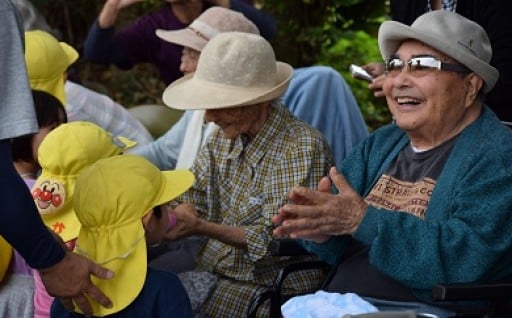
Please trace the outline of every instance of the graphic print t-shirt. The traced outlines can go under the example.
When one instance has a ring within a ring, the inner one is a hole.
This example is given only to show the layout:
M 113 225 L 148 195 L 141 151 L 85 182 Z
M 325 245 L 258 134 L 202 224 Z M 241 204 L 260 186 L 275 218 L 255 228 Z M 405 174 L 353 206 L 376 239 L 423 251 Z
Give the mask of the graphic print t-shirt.
M 375 207 L 412 214 L 423 219 L 438 178 L 447 160 L 455 142 L 456 137 L 429 151 L 415 152 L 410 144 L 402 150 L 379 179 L 365 198 L 366 203 Z M 351 238 L 342 260 L 338 265 L 337 272 L 327 287 L 328 291 L 341 293 L 352 292 L 363 296 L 400 301 L 418 301 L 409 288 L 378 271 L 369 261 L 369 254 L 370 246 Z
M 433 149 L 421 152 L 415 152 L 410 144 L 402 150 L 386 171 L 377 182 L 371 191 L 365 199 L 366 203 L 375 207 L 391 210 L 407 212 L 423 219 L 433 190 L 440 174 L 447 160 L 456 138 L 453 138 L 448 141 Z

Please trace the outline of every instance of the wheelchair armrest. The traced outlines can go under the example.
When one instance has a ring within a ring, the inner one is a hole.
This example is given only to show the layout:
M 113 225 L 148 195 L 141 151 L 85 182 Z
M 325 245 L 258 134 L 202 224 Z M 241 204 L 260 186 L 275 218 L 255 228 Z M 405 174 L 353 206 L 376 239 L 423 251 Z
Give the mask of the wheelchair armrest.
M 273 239 L 269 244 L 269 251 L 272 256 L 291 256 L 308 255 L 309 253 L 299 244 L 298 244 L 296 240 L 292 239 Z
M 462 284 L 436 285 L 433 289 L 433 294 L 434 300 L 441 301 L 471 300 L 492 300 L 508 298 L 512 295 L 512 282 L 506 282 L 504 283 L 492 283 L 482 284 L 478 283 Z
M 331 266 L 322 261 L 315 261 L 314 260 L 299 262 L 290 264 L 280 269 L 275 281 L 274 288 L 280 296 L 283 283 L 288 275 L 298 271 L 316 269 L 320 269 L 327 273 Z M 269 251 L 272 256 L 297 256 L 307 255 L 311 254 L 293 239 L 274 239 L 269 244 Z
M 288 298 L 297 295 L 282 295 L 282 288 L 287 277 L 291 274 L 298 271 L 305 270 L 320 269 L 327 273 L 330 267 L 326 262 L 310 260 L 293 263 L 281 268 L 275 280 L 273 288 L 269 291 L 263 293 L 256 303 L 251 308 L 249 317 L 253 317 L 257 311 L 259 306 L 266 300 L 270 298 L 270 317 L 281 317 L 280 305 Z M 271 255 L 274 256 L 305 256 L 311 254 L 306 250 L 293 239 L 275 239 L 270 242 L 268 247 Z

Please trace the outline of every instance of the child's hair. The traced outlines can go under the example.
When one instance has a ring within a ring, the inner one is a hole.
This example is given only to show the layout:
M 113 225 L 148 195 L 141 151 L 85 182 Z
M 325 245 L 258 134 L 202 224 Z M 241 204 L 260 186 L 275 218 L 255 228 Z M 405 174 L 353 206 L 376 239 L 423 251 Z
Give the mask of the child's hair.
M 62 103 L 54 96 L 44 91 L 32 89 L 32 93 L 35 111 L 39 128 L 59 125 L 67 122 L 67 117 L 65 109 Z M 18 137 L 12 139 L 12 158 L 14 162 L 18 161 L 33 162 L 32 141 L 35 134 L 31 134 Z
M 160 205 L 153 207 L 153 214 L 157 219 L 161 219 L 162 215 L 162 209 L 161 205 Z

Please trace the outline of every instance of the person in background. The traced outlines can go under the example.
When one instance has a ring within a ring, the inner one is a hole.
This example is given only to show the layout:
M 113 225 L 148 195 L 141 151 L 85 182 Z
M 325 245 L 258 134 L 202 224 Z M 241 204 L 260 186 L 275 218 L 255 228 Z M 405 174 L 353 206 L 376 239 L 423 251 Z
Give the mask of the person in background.
M 512 3 L 507 1 L 491 0 L 460 1 L 454 0 L 390 0 L 390 15 L 393 20 L 410 25 L 416 18 L 425 13 L 436 10 L 443 10 L 457 13 L 481 25 L 488 35 L 493 52 L 493 57 L 489 63 L 500 71 L 499 79 L 493 89 L 486 96 L 485 104 L 491 108 L 503 122 L 512 125 L 512 111 L 509 106 L 508 99 L 509 92 L 512 87 L 512 45 L 512 19 L 508 16 L 512 9 Z M 384 96 L 382 89 L 383 76 L 378 76 L 383 73 L 382 63 L 373 63 L 364 67 L 377 78 L 368 86 L 375 92 L 375 96 Z
M 201 235 L 208 238 L 197 257 L 198 263 L 197 271 L 208 272 L 219 279 L 199 309 L 209 317 L 244 317 L 255 296 L 274 284 L 275 275 L 279 269 L 293 262 L 312 258 L 308 256 L 296 256 L 285 258 L 269 256 L 268 245 L 271 239 L 271 218 L 276 212 L 278 207 L 286 202 L 289 189 L 295 185 L 312 186 L 318 182 L 332 164 L 332 156 L 327 143 L 321 133 L 293 116 L 280 102 L 280 98 L 287 88 L 293 71 L 290 65 L 276 61 L 272 46 L 260 35 L 238 32 L 225 32 L 215 36 L 206 44 L 200 55 L 196 72 L 172 83 L 164 92 L 163 101 L 170 107 L 185 110 L 204 109 L 206 122 L 215 122 L 219 128 L 215 129 L 202 148 L 191 169 L 197 178 L 193 187 L 176 200 L 178 205 L 175 209 L 177 224 L 166 236 L 170 240 L 191 235 Z M 319 282 L 321 274 L 315 270 L 290 277 L 283 288 L 295 292 L 306 292 Z M 188 290 L 190 296 L 200 291 Z
M 2 174 L 0 181 L 0 200 L 2 207 L 0 214 L 0 234 L 27 262 L 31 267 L 40 270 L 45 288 L 52 294 L 63 298 L 69 309 L 73 307 L 71 300 L 75 300 L 78 307 L 91 314 L 91 308 L 87 296 L 105 306 L 111 306 L 110 300 L 91 282 L 91 276 L 107 279 L 112 277 L 112 272 L 95 264 L 88 259 L 65 250 L 41 221 L 27 187 L 15 169 L 12 161 L 11 138 L 38 132 L 38 127 L 24 61 L 24 36 L 20 17 L 10 0 L 0 0 L 0 19 L 4 25 L 0 29 L 0 70 L 0 96 L 2 96 L 0 103 L 0 170 Z
M 164 83 L 169 84 L 183 75 L 179 68 L 181 59 L 182 47 L 177 45 L 161 41 L 155 34 L 156 29 L 171 30 L 179 30 L 186 27 L 204 11 L 211 7 L 216 5 L 231 9 L 242 13 L 257 26 L 263 36 L 268 39 L 272 38 L 276 33 L 277 27 L 272 17 L 263 11 L 255 8 L 250 0 L 164 0 L 161 8 L 154 12 L 145 14 L 120 31 L 116 32 L 115 26 L 119 13 L 127 7 L 141 2 L 143 0 L 106 0 L 97 20 L 93 24 L 84 43 L 84 56 L 86 60 L 102 64 L 113 64 L 123 69 L 129 69 L 140 63 L 152 63 L 159 72 Z
M 211 133 L 217 126 L 213 123 L 205 124 L 204 110 L 187 110 L 181 117 L 178 122 L 174 125 L 162 136 L 155 141 L 143 146 L 133 149 L 130 153 L 143 156 L 162 170 L 175 169 L 189 169 L 200 149 Z M 183 46 L 180 69 L 185 74 L 189 74 L 195 71 L 200 53 L 210 38 L 220 33 L 230 31 L 236 31 L 259 34 L 257 27 L 241 13 L 219 6 L 213 6 L 206 10 L 185 29 L 169 31 L 157 29 L 156 35 L 163 40 Z M 151 260 L 150 265 L 156 268 L 179 273 L 189 270 L 193 270 L 196 266 L 195 257 L 204 242 L 203 238 L 198 236 L 191 236 L 182 239 L 169 242 L 164 245 L 150 249 Z M 192 296 L 193 306 L 195 300 Z
M 75 181 L 82 170 L 101 159 L 119 155 L 137 143 L 121 136 L 114 136 L 95 124 L 88 122 L 75 121 L 61 125 L 50 132 L 41 143 L 38 153 L 38 160 L 42 170 L 31 190 L 33 199 L 46 226 L 62 239 L 70 250 L 74 248 L 80 225 L 73 208 Z M 35 291 L 34 296 L 34 318 L 48 318 L 53 297 L 47 293 L 39 274 L 35 271 L 34 276 Z
M 91 90 L 67 79 L 67 72 L 69 68 L 79 57 L 78 52 L 71 46 L 64 42 L 60 42 L 50 33 L 40 30 L 25 31 L 26 44 L 25 59 L 31 87 L 48 92 L 58 98 L 65 106 L 69 121 L 88 121 L 96 124 L 115 135 L 125 136 L 143 144 L 153 140 L 147 129 L 122 106 L 116 103 L 109 97 Z
M 333 168 L 327 177 L 321 180 L 317 190 L 300 187 L 292 188 L 288 197 L 293 203 L 281 206 L 278 215 L 273 218 L 275 224 L 274 235 L 298 239 L 309 250 L 336 266 L 336 272 L 325 289 L 330 292 L 358 294 L 381 310 L 406 309 L 447 317 L 453 315 L 455 308 L 479 310 L 478 303 L 430 303 L 432 289 L 434 285 L 509 280 L 512 276 L 512 260 L 509 256 L 512 245 L 512 158 L 512 133 L 483 102 L 485 95 L 492 90 L 499 76 L 497 69 L 490 65 L 492 53 L 489 37 L 480 25 L 456 13 L 439 10 L 427 13 L 417 18 L 411 26 L 394 21 L 386 21 L 380 27 L 378 35 L 379 46 L 386 68 L 383 91 L 396 123 L 377 129 L 345 159 L 338 172 Z M 331 180 L 339 193 L 330 192 Z
M 192 318 L 192 313 L 190 303 L 182 284 L 176 274 L 156 270 L 148 268 L 146 250 L 148 245 L 157 244 L 163 237 L 170 226 L 169 212 L 165 204 L 188 189 L 194 181 L 194 175 L 188 170 L 176 171 L 161 171 L 145 159 L 137 156 L 123 155 L 100 160 L 87 168 L 77 178 L 73 206 L 76 216 L 82 225 L 76 243 L 75 252 L 91 258 L 117 274 L 115 278 L 105 284 L 101 281 L 94 281 L 112 297 L 114 307 L 106 309 L 93 302 L 93 313 L 95 317 L 182 318 Z M 58 318 L 84 317 L 84 315 L 67 311 L 57 299 L 51 307 L 51 317 Z

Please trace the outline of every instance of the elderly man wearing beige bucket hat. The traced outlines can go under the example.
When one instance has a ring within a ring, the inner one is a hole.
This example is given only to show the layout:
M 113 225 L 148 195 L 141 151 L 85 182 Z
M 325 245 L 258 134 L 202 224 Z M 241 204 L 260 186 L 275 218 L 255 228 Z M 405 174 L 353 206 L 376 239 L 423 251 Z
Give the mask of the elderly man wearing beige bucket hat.
M 293 262 L 311 257 L 293 257 L 285 259 L 270 256 L 267 247 L 271 237 L 272 226 L 271 218 L 277 211 L 278 207 L 287 202 L 288 190 L 294 186 L 314 187 L 332 164 L 331 154 L 326 142 L 319 132 L 297 119 L 283 107 L 278 106 L 279 98 L 287 88 L 293 70 L 288 64 L 276 61 L 273 50 L 269 43 L 258 35 L 238 32 L 226 32 L 213 37 L 204 48 L 199 59 L 196 72 L 172 83 L 164 92 L 163 99 L 167 105 L 180 109 L 206 109 L 205 121 L 216 123 L 219 127 L 209 138 L 192 167 L 196 180 L 192 188 L 182 196 L 176 209 L 177 225 L 170 233 L 169 239 L 190 235 L 202 235 L 208 238 L 198 256 L 198 270 L 209 271 L 220 278 L 200 310 L 211 317 L 244 317 L 254 296 L 273 285 L 276 273 L 281 267 Z M 304 292 L 311 289 L 321 277 L 317 271 L 290 277 L 285 289 L 295 292 Z
M 339 173 L 333 168 L 328 175 L 340 193 L 324 193 L 302 187 L 295 188 L 289 193 L 295 204 L 284 205 L 273 220 L 278 225 L 273 234 L 314 240 L 304 242 L 308 249 L 326 257 L 332 263 L 340 259 L 336 274 L 327 286 L 327 292 L 355 292 L 385 311 L 386 304 L 399 308 L 410 308 L 444 317 L 452 314 L 453 304 L 429 303 L 433 286 L 439 283 L 491 282 L 508 279 L 512 276 L 512 260 L 509 256 L 512 245 L 512 186 L 512 134 L 482 102 L 482 95 L 492 89 L 498 77 L 498 71 L 489 64 L 492 54 L 489 38 L 481 26 L 455 13 L 443 11 L 434 11 L 421 16 L 410 26 L 391 21 L 384 22 L 379 29 L 379 46 L 387 68 L 384 89 L 388 105 L 396 123 L 378 129 L 345 159 Z M 325 189 L 330 185 L 330 181 L 324 178 L 318 188 Z
M 132 154 L 143 156 L 163 170 L 178 168 L 179 169 L 186 169 L 190 168 L 201 147 L 211 133 L 217 126 L 213 123 L 205 124 L 204 115 L 206 110 L 186 110 L 179 121 L 175 124 L 162 136 L 153 142 L 133 150 Z M 259 34 L 259 31 L 255 24 L 245 17 L 242 13 L 218 6 L 214 6 L 206 10 L 187 27 L 179 30 L 166 30 L 158 29 L 155 34 L 165 41 L 183 46 L 180 70 L 185 74 L 190 74 L 196 70 L 198 58 L 202 50 L 209 40 L 219 33 L 234 31 Z M 195 256 L 203 243 L 203 237 L 193 236 L 151 248 L 149 252 L 151 266 L 173 272 L 182 272 L 196 268 Z M 192 303 L 195 304 L 195 300 L 192 296 Z

